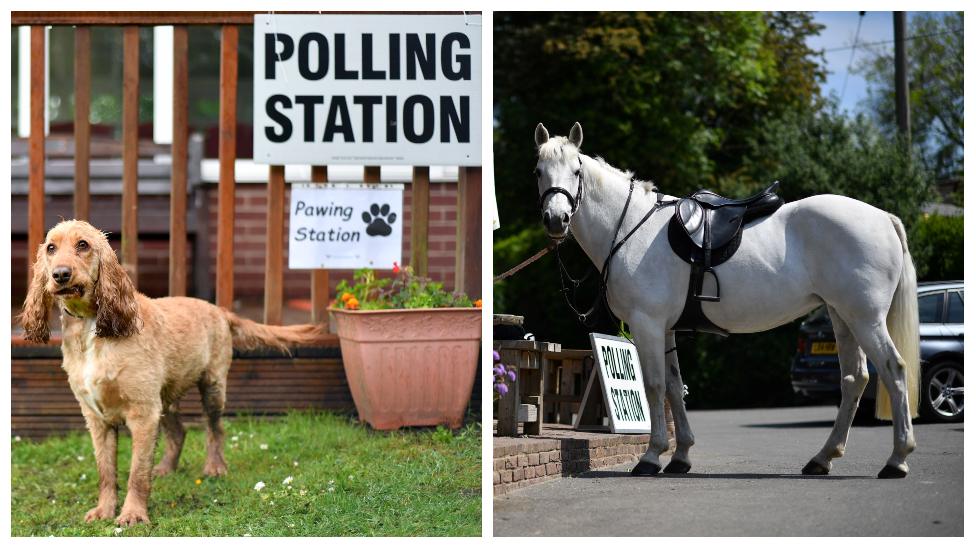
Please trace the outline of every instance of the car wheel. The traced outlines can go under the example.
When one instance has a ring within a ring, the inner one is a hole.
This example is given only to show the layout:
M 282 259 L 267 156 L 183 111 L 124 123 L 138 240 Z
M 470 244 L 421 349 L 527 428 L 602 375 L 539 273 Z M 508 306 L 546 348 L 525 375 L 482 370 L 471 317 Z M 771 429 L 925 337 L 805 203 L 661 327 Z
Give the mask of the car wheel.
M 964 381 L 962 367 L 958 364 L 950 362 L 945 362 L 934 365 L 925 372 L 920 389 L 920 396 L 919 411 L 922 418 L 931 421 L 947 423 L 963 421 L 964 409 Z

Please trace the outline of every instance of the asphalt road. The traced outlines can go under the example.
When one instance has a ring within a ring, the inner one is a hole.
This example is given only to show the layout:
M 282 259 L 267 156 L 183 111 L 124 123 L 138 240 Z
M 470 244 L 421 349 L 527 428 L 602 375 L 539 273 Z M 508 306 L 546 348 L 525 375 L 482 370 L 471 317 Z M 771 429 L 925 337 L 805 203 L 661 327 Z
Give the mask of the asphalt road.
M 831 407 L 805 407 L 799 408 L 690 412 L 690 420 L 697 440 L 691 454 L 693 468 L 689 474 L 630 478 L 631 464 L 560 479 L 523 489 L 494 499 L 494 536 L 963 536 L 963 424 L 914 426 L 918 448 L 909 458 L 910 473 L 906 479 L 880 480 L 875 478 L 891 452 L 892 432 L 890 425 L 853 427 L 844 457 L 835 460 L 829 477 L 801 477 L 800 470 L 825 442 L 836 411 Z

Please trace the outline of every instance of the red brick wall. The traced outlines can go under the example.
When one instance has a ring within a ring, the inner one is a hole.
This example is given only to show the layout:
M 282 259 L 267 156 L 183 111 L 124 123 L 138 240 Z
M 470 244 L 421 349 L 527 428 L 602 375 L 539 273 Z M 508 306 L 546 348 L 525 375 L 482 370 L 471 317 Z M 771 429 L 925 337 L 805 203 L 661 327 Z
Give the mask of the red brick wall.
M 234 271 L 235 299 L 263 303 L 264 287 L 266 216 L 266 186 L 259 184 L 238 184 L 236 188 Z M 140 290 L 150 296 L 165 296 L 168 288 L 168 236 L 169 196 L 142 196 L 139 202 L 140 241 L 139 245 L 138 284 Z M 428 250 L 429 277 L 445 283 L 446 288 L 453 289 L 455 258 L 457 207 L 457 183 L 431 183 Z M 22 303 L 26 292 L 26 214 L 26 196 L 12 196 L 12 304 Z M 119 249 L 118 221 L 122 204 L 119 196 L 92 196 L 92 222 L 100 228 L 116 232 L 109 238 L 115 248 Z M 310 271 L 287 269 L 288 217 L 286 213 L 284 235 L 285 299 L 307 299 L 310 295 Z M 207 187 L 208 222 L 201 232 L 209 241 L 209 278 L 215 280 L 217 205 L 216 185 Z M 72 218 L 72 198 L 68 196 L 47 196 L 45 205 L 47 226 L 51 226 L 61 217 Z M 409 183 L 404 193 L 403 265 L 410 263 L 410 231 L 412 220 L 412 193 Z M 339 279 L 351 277 L 351 270 L 334 271 L 330 278 L 333 290 Z M 188 287 L 192 290 L 192 240 L 187 247 L 189 256 Z M 285 198 L 285 207 L 290 207 L 290 192 L 288 188 Z

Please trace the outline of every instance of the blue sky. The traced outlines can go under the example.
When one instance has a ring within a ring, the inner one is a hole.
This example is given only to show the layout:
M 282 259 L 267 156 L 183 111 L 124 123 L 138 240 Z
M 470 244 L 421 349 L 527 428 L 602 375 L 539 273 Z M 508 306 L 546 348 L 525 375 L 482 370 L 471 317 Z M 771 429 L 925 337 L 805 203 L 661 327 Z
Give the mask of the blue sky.
M 870 57 L 867 51 L 857 47 L 851 64 L 851 48 L 825 52 L 828 74 L 822 92 L 826 96 L 834 94 L 842 98 L 841 109 L 854 113 L 861 109 L 860 103 L 867 97 L 867 83 L 862 76 L 853 72 L 860 62 Z M 822 49 L 830 50 L 852 45 L 857 31 L 859 14 L 854 12 L 816 12 L 815 21 L 826 26 L 819 36 L 810 37 L 808 44 L 814 49 Z M 893 40 L 893 12 L 868 12 L 864 15 L 857 41 L 859 44 Z M 885 44 L 871 47 L 883 51 L 893 51 L 893 44 Z M 908 12 L 909 27 L 914 12 Z M 845 73 L 847 77 L 846 89 L 844 86 Z M 852 70 L 848 73 L 849 64 Z

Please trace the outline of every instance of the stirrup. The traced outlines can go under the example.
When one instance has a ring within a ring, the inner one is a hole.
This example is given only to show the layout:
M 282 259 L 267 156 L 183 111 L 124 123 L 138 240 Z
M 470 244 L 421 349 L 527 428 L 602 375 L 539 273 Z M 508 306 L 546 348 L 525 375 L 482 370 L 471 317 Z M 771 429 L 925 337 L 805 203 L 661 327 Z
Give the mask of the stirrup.
M 720 302 L 720 284 L 717 276 L 713 269 L 710 267 L 708 268 L 704 268 L 701 272 L 701 276 L 698 287 L 694 290 L 693 297 L 699 301 L 714 302 Z M 706 273 L 710 273 L 715 281 L 716 285 L 716 291 L 715 295 L 705 295 L 703 290 L 705 275 Z

